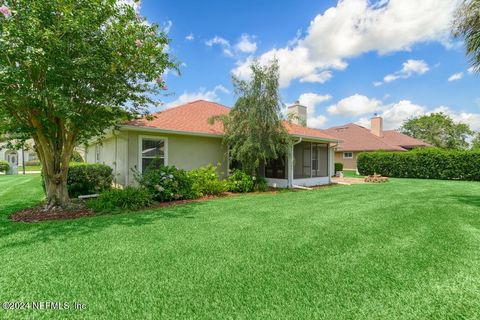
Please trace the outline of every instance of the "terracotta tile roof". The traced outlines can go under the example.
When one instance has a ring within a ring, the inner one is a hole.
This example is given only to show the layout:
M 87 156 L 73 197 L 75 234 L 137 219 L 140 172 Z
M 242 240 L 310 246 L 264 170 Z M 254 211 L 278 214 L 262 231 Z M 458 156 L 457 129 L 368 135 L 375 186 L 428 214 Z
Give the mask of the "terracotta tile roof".
M 154 119 L 150 121 L 145 118 L 125 123 L 124 125 L 148 128 L 155 128 L 165 130 L 177 131 L 195 134 L 223 135 L 224 131 L 223 126 L 220 122 L 216 122 L 212 125 L 208 123 L 208 119 L 216 115 L 229 114 L 230 108 L 216 103 L 202 100 L 198 100 L 192 102 L 162 111 L 153 115 Z M 290 134 L 297 137 L 328 140 L 339 140 L 327 134 L 324 130 L 309 128 L 285 122 L 285 126 Z
M 428 146 L 428 144 L 416 139 L 407 136 L 396 131 L 384 131 L 384 137 L 379 137 L 375 135 L 368 129 L 353 123 L 350 123 L 345 125 L 330 128 L 326 130 L 327 134 L 337 137 L 344 141 L 339 145 L 338 150 L 343 151 L 374 151 L 378 150 L 393 151 L 406 151 L 408 147 L 421 146 Z
M 411 137 L 401 133 L 395 130 L 391 130 L 387 131 L 384 131 L 384 137 L 392 143 L 404 147 L 422 147 L 431 146 L 431 145 L 425 142 Z
M 217 121 L 212 125 L 208 123 L 208 119 L 216 115 L 228 114 L 230 110 L 228 107 L 212 102 L 202 100 L 198 100 L 189 103 L 168 109 L 157 113 L 152 116 L 156 117 L 150 121 L 146 119 L 142 119 L 126 123 L 126 125 L 142 127 L 155 128 L 166 130 L 204 134 L 223 135 L 224 131 L 221 123 Z

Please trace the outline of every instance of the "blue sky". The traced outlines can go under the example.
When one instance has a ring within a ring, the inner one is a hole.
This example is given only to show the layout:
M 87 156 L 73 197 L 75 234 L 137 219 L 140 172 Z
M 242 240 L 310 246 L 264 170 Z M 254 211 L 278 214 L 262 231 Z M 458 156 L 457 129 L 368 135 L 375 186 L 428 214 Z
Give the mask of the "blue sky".
M 386 128 L 398 128 L 406 118 L 435 111 L 444 111 L 458 121 L 468 122 L 475 130 L 480 130 L 480 107 L 479 78 L 468 71 L 468 60 L 465 56 L 462 44 L 450 37 L 450 24 L 456 4 L 456 0 L 432 0 L 412 1 L 398 0 L 290 1 L 189 1 L 185 0 L 173 1 L 143 0 L 139 12 L 150 21 L 158 23 L 166 28 L 171 39 L 170 53 L 183 63 L 180 77 L 169 73 L 166 78 L 171 96 L 161 97 L 168 107 L 199 98 L 209 99 L 232 107 L 236 98 L 232 91 L 231 80 L 232 71 L 240 77 L 248 77 L 248 64 L 254 57 L 263 63 L 275 56 L 280 60 L 282 101 L 287 104 L 299 100 L 309 108 L 309 126 L 324 128 L 353 121 L 367 126 L 369 118 L 375 113 L 384 116 Z

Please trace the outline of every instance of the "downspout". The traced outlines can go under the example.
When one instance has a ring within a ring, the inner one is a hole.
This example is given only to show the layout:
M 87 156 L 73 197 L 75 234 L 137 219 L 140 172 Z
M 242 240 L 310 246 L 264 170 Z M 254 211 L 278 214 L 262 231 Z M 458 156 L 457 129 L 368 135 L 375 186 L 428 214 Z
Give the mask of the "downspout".
M 293 164 L 294 158 L 294 146 L 302 142 L 303 140 L 303 138 L 299 138 L 299 140 L 292 144 L 291 150 L 290 150 L 288 158 L 288 178 L 287 182 L 288 188 L 293 188 L 294 172 L 294 168 Z

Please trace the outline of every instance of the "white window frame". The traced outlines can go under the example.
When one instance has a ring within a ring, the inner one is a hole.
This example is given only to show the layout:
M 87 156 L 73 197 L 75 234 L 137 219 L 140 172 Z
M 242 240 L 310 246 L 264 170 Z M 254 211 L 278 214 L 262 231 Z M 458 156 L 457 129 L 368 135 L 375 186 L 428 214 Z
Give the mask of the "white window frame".
M 343 152 L 343 159 L 353 159 L 353 152 Z M 351 156 L 346 156 L 346 154 L 351 154 Z
M 94 154 L 95 152 L 94 156 L 95 160 L 94 162 L 97 163 L 101 163 L 101 158 L 102 146 L 100 144 L 96 144 L 95 147 Z
M 152 140 L 156 140 L 158 141 L 163 140 L 164 142 L 164 165 L 167 166 L 168 164 L 168 138 L 166 137 L 160 136 L 144 135 L 140 135 L 138 139 L 138 169 L 141 174 L 143 171 L 142 162 L 143 164 L 142 158 L 143 160 L 142 153 L 143 152 L 142 147 L 143 143 L 142 143 L 144 139 Z

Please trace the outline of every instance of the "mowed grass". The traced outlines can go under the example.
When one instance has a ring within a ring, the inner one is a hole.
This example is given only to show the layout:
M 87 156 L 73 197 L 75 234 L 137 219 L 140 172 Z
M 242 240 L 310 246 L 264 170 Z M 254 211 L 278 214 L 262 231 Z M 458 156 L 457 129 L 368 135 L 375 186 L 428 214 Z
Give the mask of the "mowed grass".
M 2 177 L 0 179 L 0 301 L 51 301 L 84 303 L 88 307 L 82 311 L 23 310 L 11 311 L 0 310 L 0 318 L 17 319 L 342 319 L 475 319 L 480 317 L 480 183 L 451 181 L 393 180 L 388 184 L 340 186 L 309 191 L 240 196 L 144 212 L 35 224 L 13 223 L 6 218 L 13 211 L 34 204 L 43 198 L 38 176 Z

